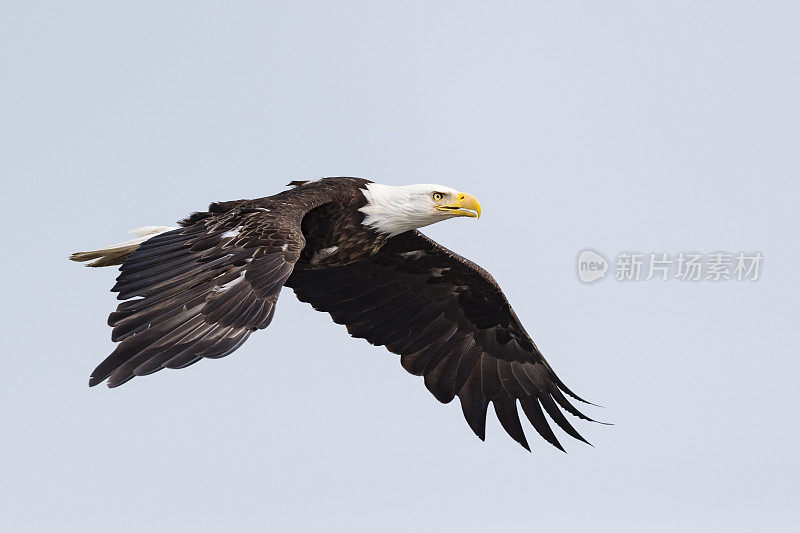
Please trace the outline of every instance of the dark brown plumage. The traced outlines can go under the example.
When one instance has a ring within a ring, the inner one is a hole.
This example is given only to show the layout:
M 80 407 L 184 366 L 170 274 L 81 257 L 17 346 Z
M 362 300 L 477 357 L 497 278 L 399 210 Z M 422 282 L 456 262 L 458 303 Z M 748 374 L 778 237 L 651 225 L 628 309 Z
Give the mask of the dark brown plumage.
M 294 188 L 266 198 L 212 204 L 206 212 L 195 213 L 180 223 L 180 228 L 150 238 L 126 257 L 112 259 L 123 264 L 114 290 L 123 301 L 108 319 L 117 348 L 91 373 L 90 386 L 106 381 L 113 388 L 136 376 L 149 374 L 164 368 L 183 368 L 205 358 L 220 358 L 240 347 L 253 331 L 269 326 L 282 286 L 291 287 L 299 299 L 331 315 L 335 322 L 346 325 L 349 333 L 401 355 L 402 366 L 412 374 L 424 376 L 425 385 L 439 401 L 446 403 L 458 396 L 466 420 L 477 435 L 484 440 L 487 407 L 491 403 L 506 433 L 529 450 L 517 409 L 517 400 L 539 435 L 562 450 L 544 415 L 545 411 L 567 434 L 584 441 L 560 410 L 590 421 L 570 403 L 566 395 L 583 402 L 561 382 L 525 331 L 496 282 L 486 271 L 414 230 L 390 236 L 363 225 L 364 214 L 358 210 L 368 203 L 362 190 L 370 181 L 354 178 L 329 178 L 312 182 L 292 182 Z

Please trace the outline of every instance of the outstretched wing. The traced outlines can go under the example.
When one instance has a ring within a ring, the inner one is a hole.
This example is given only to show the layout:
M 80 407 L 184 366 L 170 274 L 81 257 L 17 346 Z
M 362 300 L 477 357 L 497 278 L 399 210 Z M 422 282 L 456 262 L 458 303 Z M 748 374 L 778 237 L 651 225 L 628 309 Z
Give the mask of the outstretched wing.
M 425 385 L 440 402 L 447 403 L 458 395 L 465 418 L 477 436 L 484 440 L 487 406 L 492 403 L 499 420 L 507 433 L 524 447 L 529 448 L 517 411 L 517 401 L 536 430 L 544 439 L 563 450 L 545 417 L 544 411 L 570 436 L 586 442 L 565 417 L 561 410 L 590 421 L 569 402 L 565 394 L 583 402 L 561 382 L 525 331 L 498 285 L 489 274 L 473 263 L 448 250 L 414 230 L 389 239 L 379 253 L 369 261 L 322 270 L 296 270 L 287 281 L 285 286 L 292 287 L 300 300 L 311 304 L 315 309 L 329 313 L 335 322 L 346 326 L 352 336 L 363 338 L 376 345 L 384 345 L 391 351 L 401 355 L 401 365 L 412 374 L 424 376 Z
M 265 208 L 253 207 L 239 201 L 239 206 L 227 206 L 223 214 L 199 213 L 184 222 L 189 226 L 164 233 L 148 240 L 125 259 L 113 290 L 123 301 L 109 317 L 109 325 L 113 327 L 112 340 L 120 344 L 92 373 L 89 385 L 93 386 L 107 379 L 109 387 L 119 386 L 135 376 L 150 374 L 164 368 L 183 368 L 204 358 L 221 358 L 240 347 L 253 331 L 267 327 L 272 318 L 281 288 L 291 273 L 305 243 L 300 227 L 303 212 L 282 211 L 280 215 Z

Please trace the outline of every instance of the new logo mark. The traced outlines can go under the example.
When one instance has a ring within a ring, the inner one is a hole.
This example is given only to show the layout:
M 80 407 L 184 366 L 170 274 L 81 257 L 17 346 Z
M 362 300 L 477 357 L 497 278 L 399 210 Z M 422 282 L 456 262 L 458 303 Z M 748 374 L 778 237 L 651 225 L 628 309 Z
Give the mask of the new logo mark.
M 577 263 L 578 272 L 578 276 L 581 281 L 585 283 L 591 283 L 604 278 L 609 266 L 608 262 L 605 257 L 593 250 L 587 249 L 580 252 Z

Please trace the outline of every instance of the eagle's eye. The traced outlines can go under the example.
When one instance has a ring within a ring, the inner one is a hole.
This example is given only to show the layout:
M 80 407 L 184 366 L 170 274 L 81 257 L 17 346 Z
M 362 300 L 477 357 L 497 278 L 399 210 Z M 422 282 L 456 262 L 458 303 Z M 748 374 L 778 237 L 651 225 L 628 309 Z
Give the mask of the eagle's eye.
M 433 200 L 438 201 L 442 200 L 444 198 L 444 194 L 439 192 L 434 192 L 432 195 Z

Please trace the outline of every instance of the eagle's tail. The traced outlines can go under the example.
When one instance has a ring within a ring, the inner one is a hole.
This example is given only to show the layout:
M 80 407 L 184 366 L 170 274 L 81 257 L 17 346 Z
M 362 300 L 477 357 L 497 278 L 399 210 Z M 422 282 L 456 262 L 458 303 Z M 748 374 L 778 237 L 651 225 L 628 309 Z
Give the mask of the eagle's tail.
M 174 227 L 161 226 L 147 226 L 131 230 L 130 233 L 136 234 L 138 238 L 95 250 L 83 252 L 78 252 L 71 254 L 69 258 L 74 261 L 82 262 L 95 260 L 85 266 L 92 267 L 102 267 L 122 264 L 126 257 L 138 248 L 142 243 L 155 236 L 178 228 Z

